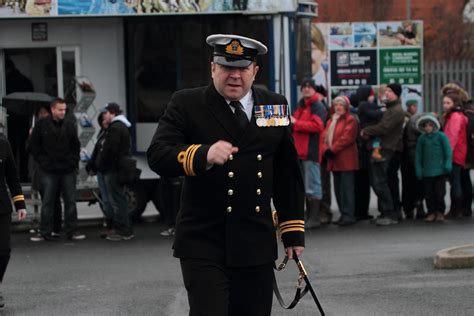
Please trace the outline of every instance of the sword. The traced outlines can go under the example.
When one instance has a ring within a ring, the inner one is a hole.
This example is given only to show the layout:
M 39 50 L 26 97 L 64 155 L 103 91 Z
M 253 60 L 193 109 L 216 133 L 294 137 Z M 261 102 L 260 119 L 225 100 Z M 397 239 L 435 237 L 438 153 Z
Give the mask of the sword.
M 276 281 L 276 277 L 274 276 L 273 284 L 274 292 L 281 306 L 285 309 L 293 309 L 304 295 L 310 292 L 314 300 L 321 315 L 325 316 L 325 313 L 310 282 L 306 271 L 302 261 L 301 261 L 293 250 L 293 258 L 298 268 L 299 272 L 298 282 L 297 287 L 296 293 L 293 300 L 290 304 L 285 304 L 283 299 L 279 291 Z M 286 267 L 288 261 L 288 257 L 286 255 L 284 259 L 274 270 L 280 271 Z M 303 290 L 302 284 L 304 280 L 306 285 Z

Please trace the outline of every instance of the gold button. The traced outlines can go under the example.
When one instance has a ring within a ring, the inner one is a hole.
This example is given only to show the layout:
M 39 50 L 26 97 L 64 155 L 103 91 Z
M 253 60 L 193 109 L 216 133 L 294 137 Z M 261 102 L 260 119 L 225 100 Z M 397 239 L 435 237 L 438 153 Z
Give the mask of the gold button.
M 234 194 L 234 191 L 231 189 L 228 190 L 228 195 L 230 196 Z
M 260 154 L 257 155 L 257 160 L 260 161 L 262 160 L 262 155 Z
M 227 212 L 230 213 L 232 212 L 232 207 L 230 206 L 228 207 L 227 208 Z
M 258 172 L 257 175 L 258 178 L 262 178 L 263 176 L 262 172 Z
M 234 173 L 233 172 L 229 172 L 228 175 L 229 178 L 233 178 L 234 177 Z
M 256 195 L 261 195 L 261 189 L 257 189 L 256 193 L 258 194 Z
M 234 158 L 232 154 L 230 156 L 229 154 L 228 160 L 233 160 Z
M 257 213 L 260 212 L 260 207 L 258 206 L 256 206 L 255 210 Z

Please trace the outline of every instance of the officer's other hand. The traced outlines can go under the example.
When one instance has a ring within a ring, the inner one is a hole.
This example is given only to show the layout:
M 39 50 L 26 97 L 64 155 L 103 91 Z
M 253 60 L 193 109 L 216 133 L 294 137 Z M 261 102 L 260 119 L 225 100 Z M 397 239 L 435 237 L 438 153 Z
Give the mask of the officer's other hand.
M 304 251 L 304 247 L 300 246 L 296 246 L 292 247 L 288 247 L 286 248 L 286 252 L 288 259 L 293 259 L 293 252 L 294 250 L 296 254 L 299 258 L 303 252 Z
M 219 141 L 213 144 L 210 148 L 207 155 L 207 163 L 209 164 L 213 164 L 222 165 L 228 161 L 230 154 L 234 154 L 238 152 L 238 148 L 233 146 L 231 143 L 221 140 L 219 140 Z
M 27 213 L 26 209 L 20 209 L 20 211 L 19 209 L 17 213 L 18 215 L 18 220 L 24 220 L 26 218 L 27 214 Z

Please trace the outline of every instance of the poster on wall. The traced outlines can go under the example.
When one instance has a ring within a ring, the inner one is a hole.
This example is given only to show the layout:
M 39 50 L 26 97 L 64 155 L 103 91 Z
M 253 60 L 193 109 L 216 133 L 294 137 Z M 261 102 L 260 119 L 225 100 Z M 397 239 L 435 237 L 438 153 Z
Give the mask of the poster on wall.
M 311 55 L 312 67 L 312 71 L 313 79 L 317 85 L 323 86 L 329 92 L 329 76 L 330 78 L 329 69 L 328 39 L 329 24 L 312 24 L 311 31 L 311 47 L 312 51 Z
M 58 0 L 58 15 L 122 15 L 133 14 L 186 13 L 213 12 L 245 11 L 254 12 L 296 11 L 295 2 L 291 0 L 276 1 L 268 0 L 116 0 L 112 1 L 84 0 Z
M 319 33 L 318 38 L 322 39 L 323 45 L 312 45 L 312 53 L 313 65 L 317 65 L 318 73 L 313 68 L 313 74 L 316 84 L 323 83 L 321 73 L 326 79 L 326 89 L 331 92 L 330 98 L 340 95 L 350 96 L 360 85 L 371 85 L 376 92 L 381 84 L 398 83 L 403 87 L 402 99 L 404 106 L 407 101 L 416 102 L 422 109 L 423 105 L 422 76 L 423 55 L 422 51 L 423 37 L 423 21 L 389 21 L 384 22 L 321 23 L 317 23 L 312 25 L 312 44 L 314 44 L 314 33 Z
M 331 51 L 331 85 L 336 86 L 373 85 L 377 85 L 377 50 L 345 50 L 343 51 Z
M 57 0 L 36 0 L 14 1 L 0 1 L 0 17 L 17 17 L 21 18 L 26 17 L 44 17 L 53 16 L 57 15 Z

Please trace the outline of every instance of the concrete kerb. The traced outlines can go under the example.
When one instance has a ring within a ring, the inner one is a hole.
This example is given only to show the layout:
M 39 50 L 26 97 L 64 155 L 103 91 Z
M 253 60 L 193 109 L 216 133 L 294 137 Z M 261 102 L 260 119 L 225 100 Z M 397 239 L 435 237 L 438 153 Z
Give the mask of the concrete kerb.
M 438 251 L 435 257 L 434 262 L 435 267 L 439 269 L 457 269 L 474 268 L 474 243 L 465 245 L 448 248 Z

